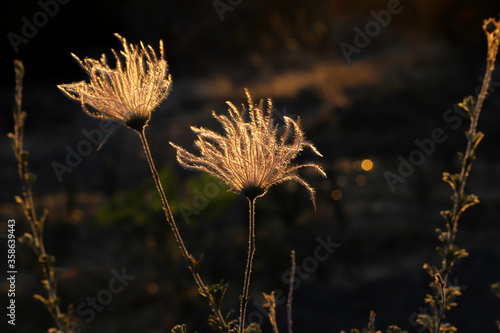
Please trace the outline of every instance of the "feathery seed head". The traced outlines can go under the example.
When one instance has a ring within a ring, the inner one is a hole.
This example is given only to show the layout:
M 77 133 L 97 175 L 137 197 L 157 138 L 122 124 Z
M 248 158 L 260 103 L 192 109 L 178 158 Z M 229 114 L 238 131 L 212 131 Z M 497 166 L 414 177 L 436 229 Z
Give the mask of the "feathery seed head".
M 71 54 L 90 75 L 90 83 L 84 81 L 68 84 L 57 85 L 60 89 L 70 97 L 80 101 L 84 110 L 91 116 L 101 118 L 118 121 L 138 131 L 142 131 L 149 121 L 152 112 L 168 95 L 172 81 L 168 71 L 167 63 L 164 59 L 163 41 L 159 43 L 160 56 L 158 58 L 152 46 L 145 46 L 142 42 L 138 45 L 128 45 L 126 39 L 117 34 L 114 35 L 122 42 L 123 49 L 120 53 L 124 60 L 124 64 L 117 53 L 112 49 L 116 62 L 116 69 L 110 67 L 104 54 L 99 61 L 87 58 L 80 60 L 76 55 Z M 86 106 L 93 108 L 95 112 L 88 110 Z
M 243 106 L 241 113 L 231 102 L 226 102 L 229 106 L 229 116 L 212 114 L 222 125 L 225 133 L 222 135 L 204 128 L 190 127 L 198 135 L 195 144 L 201 153 L 197 156 L 174 144 L 170 143 L 177 151 L 177 159 L 179 163 L 187 168 L 201 170 L 213 175 L 229 185 L 232 191 L 243 195 L 252 200 L 265 194 L 271 186 L 285 181 L 292 180 L 302 185 L 309 191 L 312 201 L 315 207 L 314 188 L 293 172 L 304 167 L 310 167 L 326 178 L 325 172 L 317 165 L 313 163 L 295 165 L 291 165 L 291 161 L 306 147 L 310 148 L 317 156 L 322 156 L 312 143 L 305 140 L 304 135 L 300 127 L 300 121 L 295 121 L 288 117 L 284 116 L 285 126 L 281 134 L 278 134 L 278 127 L 274 122 L 272 116 L 272 103 L 269 98 L 267 111 L 264 111 L 262 99 L 258 105 L 254 105 L 249 92 L 245 89 L 249 105 L 248 113 Z

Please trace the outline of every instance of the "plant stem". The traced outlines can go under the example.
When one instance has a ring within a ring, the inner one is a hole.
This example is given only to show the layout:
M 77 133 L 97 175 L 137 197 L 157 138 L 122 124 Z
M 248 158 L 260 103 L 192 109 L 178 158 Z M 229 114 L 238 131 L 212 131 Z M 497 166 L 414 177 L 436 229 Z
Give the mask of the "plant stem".
M 475 156 L 475 150 L 479 141 L 477 131 L 478 119 L 485 99 L 488 93 L 489 86 L 500 41 L 500 29 L 499 24 L 495 22 L 495 32 L 488 32 L 486 28 L 486 22 L 483 28 L 487 34 L 488 42 L 487 64 L 485 73 L 480 92 L 474 105 L 473 110 L 469 110 L 467 105 L 462 106 L 470 114 L 470 126 L 467 135 L 467 146 L 464 154 L 462 160 L 458 186 L 454 186 L 454 194 L 453 207 L 451 211 L 451 218 L 447 220 L 447 232 L 444 241 L 446 245 L 444 248 L 443 259 L 440 273 L 436 274 L 436 283 L 440 297 L 439 310 L 435 318 L 435 333 L 439 333 L 446 309 L 447 301 L 446 293 L 448 289 L 447 283 L 449 275 L 456 259 L 451 251 L 455 251 L 453 243 L 456 237 L 458 230 L 458 221 L 462 212 L 468 207 L 463 204 L 466 183 L 471 170 L 472 162 Z
M 162 186 L 160 178 L 152 158 L 147 140 L 145 134 L 145 126 L 142 131 L 138 132 L 141 139 L 146 156 L 158 191 L 160 195 L 166 218 L 173 232 L 178 245 L 184 258 L 187 263 L 190 270 L 196 283 L 204 296 L 206 296 L 213 311 L 226 330 L 227 326 L 219 309 L 210 296 L 207 288 L 196 269 L 191 255 L 188 253 L 174 219 Z
M 249 242 L 248 253 L 243 290 L 240 301 L 240 314 L 239 323 L 240 333 L 244 332 L 244 325 L 246 308 L 248 301 L 248 295 L 250 282 L 250 278 L 252 269 L 253 262 L 253 258 L 255 251 L 255 204 L 256 198 L 252 199 L 248 198 L 249 204 Z
M 479 95 L 470 119 L 470 127 L 468 133 L 466 150 L 464 156 L 459 178 L 460 182 L 458 189 L 455 193 L 455 198 L 452 211 L 452 221 L 448 228 L 449 236 L 447 240 L 446 255 L 451 251 L 452 244 L 456 236 L 458 221 L 462 211 L 461 204 L 462 196 L 464 195 L 465 187 L 471 168 L 471 163 L 464 163 L 470 159 L 473 158 L 475 149 L 473 142 L 476 135 L 479 116 L 485 99 L 488 93 L 488 90 L 494 68 L 495 58 L 498 46 L 498 40 L 500 37 L 500 33 L 497 33 L 496 38 L 496 42 L 489 45 L 486 70 Z M 449 271 L 451 267 L 446 259 L 443 262 L 443 270 L 445 273 L 443 277 L 443 282 L 446 284 L 448 280 Z
M 54 268 L 50 262 L 49 257 L 45 249 L 43 239 L 43 227 L 45 216 L 39 219 L 37 215 L 32 192 L 32 182 L 34 176 L 29 173 L 27 158 L 28 152 L 24 150 L 23 144 L 24 136 L 24 119 L 26 115 L 22 110 L 22 95 L 24 72 L 24 65 L 20 60 L 14 60 L 14 67 L 16 76 L 15 97 L 14 124 L 14 133 L 9 134 L 13 141 L 13 147 L 18 165 L 18 171 L 22 186 L 22 204 L 25 216 L 29 223 L 32 235 L 34 241 L 32 247 L 38 258 L 47 258 L 42 263 L 43 276 L 46 281 L 46 287 L 48 294 L 48 301 L 45 305 L 55 322 L 59 331 L 64 332 L 70 332 L 66 329 L 66 325 L 62 317 L 62 313 L 57 301 L 56 281 Z
M 291 252 L 291 267 L 290 280 L 288 297 L 287 304 L 288 329 L 288 333 L 292 333 L 292 306 L 293 294 L 295 273 L 296 267 L 295 252 L 293 249 Z

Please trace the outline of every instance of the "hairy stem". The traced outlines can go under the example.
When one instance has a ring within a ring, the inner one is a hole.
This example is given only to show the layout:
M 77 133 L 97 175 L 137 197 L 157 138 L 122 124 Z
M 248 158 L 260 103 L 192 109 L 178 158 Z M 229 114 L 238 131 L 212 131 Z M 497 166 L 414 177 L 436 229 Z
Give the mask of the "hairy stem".
M 455 193 L 455 195 L 452 212 L 452 220 L 451 225 L 448 226 L 449 236 L 447 240 L 446 255 L 450 252 L 454 240 L 456 236 L 458 220 L 461 214 L 461 201 L 464 194 L 466 183 L 471 167 L 471 163 L 464 163 L 473 157 L 475 148 L 473 142 L 476 135 L 479 116 L 485 99 L 488 93 L 489 86 L 494 67 L 498 45 L 498 41 L 500 38 L 500 33 L 496 33 L 496 42 L 489 45 L 486 70 L 479 95 L 470 119 L 470 126 L 467 138 L 467 145 L 465 153 L 463 157 L 463 161 L 459 177 L 460 181 L 458 189 Z M 445 260 L 443 269 L 445 273 L 443 277 L 443 282 L 446 284 L 448 280 L 449 271 L 451 268 L 447 260 Z
M 458 220 L 467 207 L 478 202 L 477 197 L 473 195 L 466 197 L 465 190 L 466 184 L 471 168 L 477 146 L 483 135 L 477 132 L 478 121 L 483 104 L 489 91 L 489 87 L 500 40 L 500 24 L 493 19 L 485 20 L 483 28 L 487 36 L 488 42 L 487 64 L 485 73 L 480 92 L 475 103 L 472 98 L 466 98 L 460 106 L 469 113 L 470 123 L 469 131 L 466 132 L 467 138 L 467 146 L 461 160 L 461 169 L 458 178 L 449 178 L 452 180 L 447 180 L 452 186 L 454 190 L 453 199 L 453 206 L 451 210 L 445 212 L 447 232 L 441 234 L 442 240 L 444 244 L 442 251 L 443 260 L 439 273 L 435 273 L 435 287 L 439 297 L 439 300 L 436 305 L 436 313 L 433 319 L 434 328 L 433 332 L 438 333 L 442 330 L 441 326 L 443 325 L 444 313 L 447 309 L 449 298 L 456 297 L 457 293 L 452 296 L 447 296 L 447 292 L 454 290 L 447 286 L 449 276 L 456 259 L 468 254 L 464 251 L 457 256 L 457 249 L 454 243 L 458 229 Z M 445 177 L 449 177 L 448 173 Z
M 12 139 L 14 151 L 18 165 L 18 172 L 22 188 L 22 204 L 25 216 L 29 223 L 33 239 L 33 250 L 39 258 L 48 258 L 43 241 L 43 231 L 44 215 L 40 221 L 37 215 L 32 192 L 33 175 L 29 173 L 27 158 L 28 152 L 24 150 L 23 144 L 24 136 L 24 122 L 25 114 L 22 110 L 22 95 L 24 72 L 24 66 L 21 61 L 15 60 L 14 65 L 16 75 L 15 98 L 14 121 L 14 133 L 9 135 Z M 48 294 L 48 302 L 45 306 L 53 318 L 59 331 L 64 332 L 69 332 L 66 327 L 65 323 L 62 319 L 62 314 L 60 307 L 56 301 L 58 298 L 56 288 L 56 284 L 54 268 L 49 260 L 42 260 L 42 269 L 44 278 L 47 282 L 46 287 Z
M 292 304 L 293 296 L 294 282 L 296 266 L 295 256 L 295 252 L 293 249 L 291 252 L 291 270 L 290 277 L 289 290 L 287 304 L 288 329 L 288 333 L 292 333 Z
M 244 325 L 246 309 L 249 297 L 248 296 L 250 282 L 250 278 L 252 269 L 253 262 L 253 258 L 255 251 L 255 204 L 256 198 L 252 199 L 248 198 L 249 204 L 249 241 L 248 254 L 246 268 L 245 273 L 245 277 L 242 296 L 241 294 L 240 299 L 240 314 L 239 323 L 240 333 L 244 332 Z
M 198 287 L 207 298 L 212 309 L 222 325 L 227 328 L 225 321 L 219 309 L 210 296 L 207 288 L 196 269 L 192 257 L 187 250 L 185 246 L 179 231 L 175 222 L 165 194 L 163 188 L 160 178 L 152 158 L 147 140 L 145 134 L 145 126 L 142 131 L 138 132 L 141 139 L 146 156 L 158 191 L 160 195 L 166 218 L 173 232 L 178 245 L 184 258 L 187 263 L 189 268 Z

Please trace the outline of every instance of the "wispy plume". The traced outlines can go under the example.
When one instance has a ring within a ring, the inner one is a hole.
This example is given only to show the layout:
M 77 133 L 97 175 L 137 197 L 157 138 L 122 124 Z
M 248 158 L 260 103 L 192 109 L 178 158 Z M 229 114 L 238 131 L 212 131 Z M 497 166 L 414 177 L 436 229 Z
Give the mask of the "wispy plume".
M 145 46 L 141 41 L 139 45 L 127 44 L 127 40 L 118 34 L 114 34 L 122 43 L 123 49 L 120 53 L 124 59 L 124 63 L 119 55 L 112 49 L 116 62 L 116 68 L 111 68 L 104 53 L 100 60 L 86 58 L 82 60 L 72 53 L 73 56 L 88 73 L 90 77 L 90 82 L 83 81 L 69 84 L 57 85 L 60 89 L 70 97 L 80 101 L 84 110 L 91 116 L 101 118 L 118 121 L 138 131 L 142 131 L 149 121 L 152 112 L 168 95 L 172 81 L 171 77 L 168 73 L 168 66 L 164 58 L 163 43 L 160 39 L 159 48 L 159 57 L 150 45 Z M 88 105 L 94 110 L 88 110 Z
M 302 167 L 310 167 L 326 178 L 326 175 L 322 168 L 313 163 L 294 165 L 290 162 L 306 147 L 317 155 L 322 156 L 312 143 L 306 140 L 300 126 L 300 120 L 296 121 L 288 117 L 284 117 L 285 125 L 283 132 L 279 134 L 278 127 L 274 122 L 272 116 L 272 100 L 268 99 L 267 111 L 264 111 L 263 100 L 255 106 L 248 91 L 245 90 L 248 100 L 249 108 L 247 113 L 244 107 L 241 112 L 230 102 L 226 102 L 229 106 L 229 116 L 212 114 L 222 125 L 225 133 L 222 135 L 204 128 L 190 127 L 198 135 L 195 145 L 200 151 L 200 155 L 195 155 L 172 143 L 171 144 L 177 151 L 177 159 L 180 164 L 188 168 L 204 171 L 220 179 L 229 185 L 232 191 L 245 196 L 252 200 L 265 194 L 271 186 L 285 181 L 292 180 L 302 184 L 309 192 L 314 205 L 315 201 L 314 190 L 311 186 L 294 172 Z

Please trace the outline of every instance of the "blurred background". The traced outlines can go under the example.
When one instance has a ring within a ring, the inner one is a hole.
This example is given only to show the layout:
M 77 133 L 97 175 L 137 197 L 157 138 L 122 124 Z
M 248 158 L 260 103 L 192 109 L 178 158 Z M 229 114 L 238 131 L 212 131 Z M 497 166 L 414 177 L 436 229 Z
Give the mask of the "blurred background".
M 483 19 L 499 16 L 499 1 L 346 1 L 165 1 L 27 0 L 3 2 L 1 11 L 2 41 L 0 68 L 0 178 L 0 230 L 5 235 L 7 219 L 16 219 L 18 237 L 29 228 L 13 197 L 21 193 L 14 156 L 6 136 L 13 128 L 12 116 L 14 84 L 13 59 L 23 60 L 26 70 L 22 108 L 28 112 L 25 139 L 31 170 L 38 175 L 34 189 L 38 206 L 49 210 L 45 236 L 46 247 L 63 269 L 59 290 L 64 308 L 71 302 L 82 310 L 91 309 L 86 300 L 102 294 L 116 270 L 135 277 L 90 319 L 89 312 L 81 311 L 71 319 L 85 332 L 169 332 L 175 324 L 187 323 L 189 332 L 209 332 L 205 321 L 210 310 L 197 291 L 161 211 L 161 205 L 136 133 L 120 126 L 98 151 L 91 150 L 72 171 L 56 175 L 53 162 L 64 164 L 69 152 L 88 139 L 83 132 L 99 129 L 99 121 L 85 115 L 78 103 L 65 97 L 55 85 L 87 79 L 85 73 L 69 53 L 96 59 L 122 47 L 113 35 L 116 31 L 134 44 L 142 41 L 156 48 L 162 38 L 174 84 L 168 99 L 154 112 L 147 133 L 154 157 L 187 247 L 196 256 L 206 254 L 201 273 L 207 283 L 228 282 L 229 286 L 224 309 L 237 308 L 242 285 L 247 246 L 247 202 L 206 175 L 186 171 L 177 164 L 169 140 L 193 151 L 191 125 L 220 130 L 210 112 L 226 113 L 226 99 L 237 105 L 247 102 L 243 90 L 246 86 L 254 98 L 273 98 L 276 119 L 300 117 L 307 137 L 325 157 L 318 158 L 306 150 L 296 162 L 317 161 L 328 174 L 327 180 L 303 170 L 301 175 L 318 191 L 316 213 L 305 189 L 291 182 L 274 187 L 257 203 L 257 245 L 248 314 L 267 331 L 271 330 L 261 306 L 261 292 L 288 291 L 286 273 L 290 268 L 290 250 L 296 249 L 300 284 L 294 294 L 294 332 L 333 332 L 366 327 L 371 309 L 377 313 L 377 330 L 395 324 L 411 332 L 424 332 L 415 320 L 417 314 L 430 311 L 424 301 L 430 279 L 421 267 L 425 263 L 439 265 L 435 229 L 444 223 L 438 212 L 451 207 L 449 186 L 441 181 L 442 171 L 458 171 L 456 152 L 464 149 L 468 122 L 443 118 L 463 97 L 474 94 L 484 75 L 486 42 L 482 29 Z M 500 147 L 500 94 L 495 91 L 485 103 L 478 128 L 486 134 L 478 149 L 467 191 L 477 194 L 482 203 L 468 210 L 460 221 L 457 243 L 471 254 L 456 265 L 451 283 L 464 287 L 457 306 L 446 318 L 462 332 L 498 332 L 494 319 L 500 319 L 500 303 L 489 286 L 500 279 Z M 40 283 L 41 271 L 30 249 L 17 245 L 17 324 L 13 332 L 44 332 L 52 324 L 49 314 L 31 295 L 44 292 Z M 418 148 L 414 141 L 430 139 L 434 129 L 442 129 L 447 138 L 392 190 L 386 179 L 388 172 L 398 175 L 398 165 Z M 340 245 L 320 261 L 316 248 L 327 241 Z M 285 304 L 277 306 L 279 327 L 286 331 Z M 500 88 L 500 73 L 493 75 L 492 89 Z M 5 305 L 7 284 L 3 279 L 1 299 Z M 3 317 L 0 330 L 10 332 Z M 6 253 L 5 239 L 1 239 L 2 253 Z

